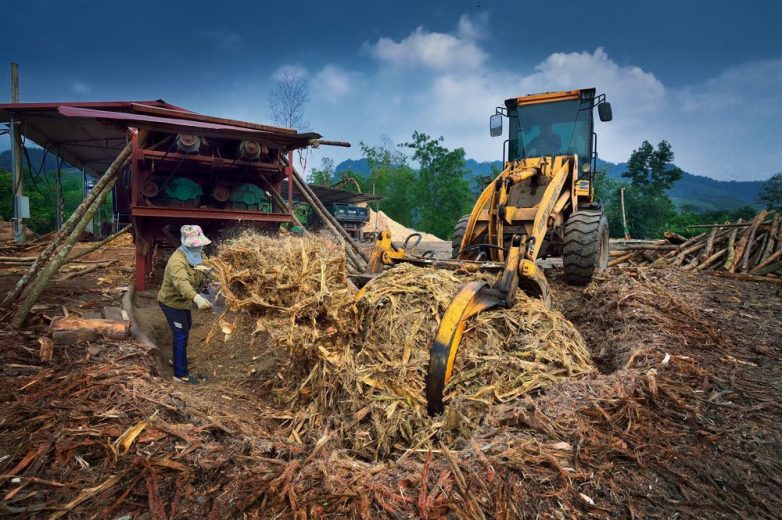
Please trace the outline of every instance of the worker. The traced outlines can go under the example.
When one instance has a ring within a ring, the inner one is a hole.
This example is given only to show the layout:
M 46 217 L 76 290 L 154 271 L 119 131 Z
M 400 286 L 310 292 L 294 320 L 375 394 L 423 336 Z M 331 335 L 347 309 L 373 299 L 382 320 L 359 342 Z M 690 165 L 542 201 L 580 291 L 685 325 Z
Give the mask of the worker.
M 210 309 L 211 303 L 196 291 L 204 280 L 209 270 L 205 263 L 207 259 L 203 253 L 203 247 L 211 243 L 198 225 L 183 225 L 181 229 L 181 246 L 170 256 L 165 269 L 163 282 L 158 294 L 158 301 L 172 332 L 172 341 L 174 376 L 176 381 L 192 384 L 198 384 L 200 379 L 188 371 L 187 354 L 188 333 L 192 325 L 191 309 L 194 303 L 199 310 Z
M 533 139 L 528 148 L 529 150 L 526 156 L 535 157 L 539 157 L 559 154 L 558 153 L 561 146 L 561 139 L 559 135 L 553 132 L 551 123 L 545 122 L 540 124 L 540 135 Z

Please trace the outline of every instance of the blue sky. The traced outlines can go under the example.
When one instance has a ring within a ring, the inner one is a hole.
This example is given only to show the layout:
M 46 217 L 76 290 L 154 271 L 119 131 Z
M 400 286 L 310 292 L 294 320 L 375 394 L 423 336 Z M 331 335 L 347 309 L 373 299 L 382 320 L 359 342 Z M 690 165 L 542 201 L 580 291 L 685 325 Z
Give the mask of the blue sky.
M 312 129 L 330 138 L 378 144 L 383 141 L 404 142 L 415 129 L 445 138 L 447 146 L 461 146 L 477 161 L 500 158 L 501 142 L 488 137 L 487 118 L 503 99 L 527 93 L 592 86 L 607 94 L 614 107 L 615 121 L 598 126 L 601 158 L 622 162 L 641 141 L 667 139 L 673 144 L 677 163 L 688 171 L 721 179 L 763 179 L 782 169 L 782 43 L 778 25 L 782 17 L 782 2 L 761 1 L 549 2 L 482 0 L 429 2 L 425 1 L 265 2 L 30 1 L 4 3 L 4 36 L 0 51 L 0 99 L 9 99 L 8 62 L 20 63 L 22 101 L 146 99 L 159 98 L 203 113 L 268 122 L 267 95 L 276 74 L 287 68 L 310 79 L 311 94 L 305 115 Z M 325 155 L 339 160 L 361 156 L 357 146 L 349 150 L 321 149 L 311 153 L 308 164 L 318 164 Z

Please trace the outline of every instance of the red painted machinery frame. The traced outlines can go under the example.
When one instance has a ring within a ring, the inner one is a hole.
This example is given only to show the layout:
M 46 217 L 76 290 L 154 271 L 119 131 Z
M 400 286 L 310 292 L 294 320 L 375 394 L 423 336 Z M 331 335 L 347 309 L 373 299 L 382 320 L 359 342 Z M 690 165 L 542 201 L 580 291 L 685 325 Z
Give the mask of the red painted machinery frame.
M 140 143 L 138 130 L 131 129 L 130 194 L 130 215 L 135 237 L 135 290 L 145 290 L 147 278 L 152 270 L 154 243 L 166 237 L 161 232 L 166 225 L 173 226 L 172 234 L 178 235 L 179 226 L 187 224 L 198 224 L 208 230 L 214 224 L 225 225 L 226 221 L 245 224 L 268 225 L 291 222 L 293 207 L 293 151 L 287 151 L 288 165 L 260 162 L 253 162 L 218 158 L 193 154 L 167 153 L 144 148 Z M 188 208 L 152 205 L 141 196 L 141 188 L 151 175 L 150 162 L 154 161 L 183 161 L 184 171 L 188 170 L 189 166 L 198 167 L 240 168 L 253 172 L 266 190 L 273 190 L 279 193 L 281 181 L 287 177 L 287 200 L 284 208 L 276 208 L 279 212 L 209 208 Z

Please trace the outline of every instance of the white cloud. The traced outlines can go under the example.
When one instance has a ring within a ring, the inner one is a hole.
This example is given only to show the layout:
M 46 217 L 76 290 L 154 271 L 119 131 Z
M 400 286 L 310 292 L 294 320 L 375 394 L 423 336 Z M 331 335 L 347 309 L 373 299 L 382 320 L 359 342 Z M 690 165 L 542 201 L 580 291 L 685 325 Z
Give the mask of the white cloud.
M 309 72 L 307 68 L 298 64 L 285 64 L 276 69 L 272 76 L 273 79 L 278 81 L 287 77 L 300 78 L 305 78 L 309 76 Z
M 488 56 L 475 41 L 480 31 L 479 27 L 482 23 L 463 16 L 459 21 L 457 34 L 430 32 L 419 26 L 415 31 L 405 38 L 395 42 L 392 38 L 383 37 L 373 44 L 364 44 L 371 56 L 383 63 L 389 64 L 395 67 L 422 67 L 439 71 L 456 68 L 467 69 L 480 67 Z
M 91 92 L 90 86 L 80 81 L 77 80 L 72 82 L 71 87 L 71 91 L 79 95 L 88 94 Z
M 355 82 L 358 81 L 358 74 L 349 72 L 333 64 L 329 64 L 325 66 L 314 76 L 311 87 L 314 95 L 323 97 L 329 101 L 334 102 L 350 93 Z
M 484 39 L 488 36 L 489 18 L 489 12 L 485 11 L 476 16 L 472 16 L 465 14 L 460 17 L 457 26 L 457 33 L 462 39 L 473 40 Z
M 667 101 L 667 120 L 663 122 L 670 135 L 669 140 L 673 143 L 677 162 L 687 169 L 692 165 L 693 172 L 721 179 L 740 180 L 764 179 L 776 172 L 782 171 L 782 135 L 779 122 L 782 118 L 782 105 L 777 94 L 782 88 L 782 58 L 752 62 L 729 68 L 705 82 L 675 90 Z
M 495 65 L 481 43 L 489 19 L 462 17 L 452 33 L 432 33 L 421 26 L 399 40 L 384 37 L 364 47 L 377 62 L 377 71 L 364 74 L 359 85 L 342 80 L 355 72 L 325 67 L 316 75 L 332 86 L 332 103 L 315 105 L 310 118 L 315 129 L 331 137 L 373 143 L 384 133 L 396 142 L 408 141 L 414 129 L 444 137 L 448 147 L 465 147 L 467 156 L 481 161 L 501 158 L 502 140 L 488 137 L 488 117 L 506 98 L 547 91 L 594 87 L 613 104 L 614 120 L 609 123 L 596 123 L 601 158 L 616 162 L 625 161 L 644 139 L 656 144 L 664 138 L 673 144 L 677 164 L 689 172 L 721 179 L 752 180 L 763 179 L 782 168 L 779 122 L 782 118 L 782 106 L 777 96 L 782 87 L 782 59 L 753 62 L 730 68 L 711 79 L 682 87 L 666 85 L 652 72 L 635 65 L 617 62 L 606 50 L 556 52 L 544 57 L 532 70 Z M 338 160 L 359 155 L 354 150 L 334 150 L 332 155 Z

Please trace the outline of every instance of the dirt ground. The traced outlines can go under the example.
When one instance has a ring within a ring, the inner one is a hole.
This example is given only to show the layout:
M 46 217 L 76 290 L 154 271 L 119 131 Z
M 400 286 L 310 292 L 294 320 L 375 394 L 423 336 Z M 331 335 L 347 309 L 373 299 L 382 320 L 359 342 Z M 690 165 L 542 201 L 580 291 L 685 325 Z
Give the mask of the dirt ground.
M 358 460 L 327 430 L 315 442 L 301 441 L 278 404 L 284 400 L 267 382 L 276 375 L 272 357 L 250 356 L 240 345 L 267 338 L 234 338 L 230 345 L 223 343 L 216 314 L 195 311 L 189 354 L 194 371 L 209 378 L 197 388 L 172 382 L 170 375 L 170 335 L 151 291 L 136 296 L 140 326 L 161 346 L 158 354 L 130 340 L 56 347 L 52 363 L 39 362 L 37 338 L 46 334 L 48 319 L 64 312 L 83 313 L 119 302 L 119 287 L 132 284 L 128 249 L 113 248 L 98 255 L 124 259 L 111 268 L 50 285 L 25 330 L 17 331 L 0 322 L 0 486 L 3 514 L 30 517 L 237 518 L 412 518 L 779 518 L 782 504 L 782 300 L 779 287 L 696 275 L 674 269 L 611 269 L 585 288 L 566 286 L 558 269 L 548 271 L 554 305 L 582 332 L 599 372 L 560 383 L 493 409 L 463 449 L 451 450 L 443 444 L 376 462 Z M 15 277 L 1 276 L 0 294 L 12 287 Z

